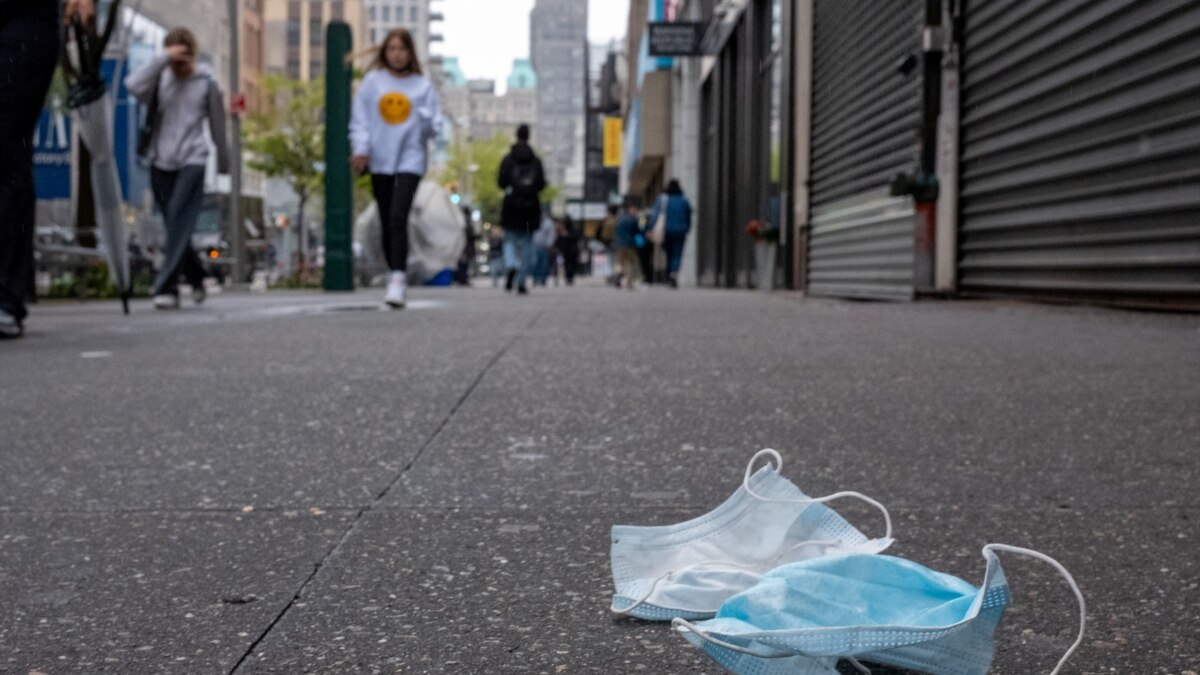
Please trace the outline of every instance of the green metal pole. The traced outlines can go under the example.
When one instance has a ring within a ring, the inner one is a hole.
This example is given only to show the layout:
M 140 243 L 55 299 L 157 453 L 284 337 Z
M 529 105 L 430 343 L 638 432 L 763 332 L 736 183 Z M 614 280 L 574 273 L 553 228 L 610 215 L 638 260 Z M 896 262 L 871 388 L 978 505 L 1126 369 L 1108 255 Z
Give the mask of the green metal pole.
M 326 69 L 325 187 L 325 247 L 324 290 L 329 291 L 353 291 L 352 216 L 352 179 L 349 161 L 351 151 L 348 136 L 348 128 L 350 119 L 352 70 L 347 58 L 351 50 L 351 29 L 345 22 L 332 22 L 327 26 L 326 45 L 327 60 Z

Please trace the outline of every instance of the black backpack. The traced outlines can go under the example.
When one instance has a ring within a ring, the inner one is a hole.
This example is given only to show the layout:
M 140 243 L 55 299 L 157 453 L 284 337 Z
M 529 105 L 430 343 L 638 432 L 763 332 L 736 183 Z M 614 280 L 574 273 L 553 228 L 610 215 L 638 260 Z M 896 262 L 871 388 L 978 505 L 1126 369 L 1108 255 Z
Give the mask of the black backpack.
M 540 205 L 538 184 L 540 179 L 538 163 L 534 160 L 529 162 L 513 162 L 511 176 L 512 194 L 515 204 L 521 207 L 533 208 Z

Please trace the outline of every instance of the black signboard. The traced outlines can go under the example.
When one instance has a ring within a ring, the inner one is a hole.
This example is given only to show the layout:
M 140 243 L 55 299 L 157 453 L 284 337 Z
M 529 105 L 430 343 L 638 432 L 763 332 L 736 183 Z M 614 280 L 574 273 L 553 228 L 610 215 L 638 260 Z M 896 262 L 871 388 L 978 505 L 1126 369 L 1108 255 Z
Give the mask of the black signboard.
M 701 42 L 703 35 L 703 24 L 696 22 L 650 22 L 649 27 L 649 55 L 654 56 L 696 56 L 701 55 Z

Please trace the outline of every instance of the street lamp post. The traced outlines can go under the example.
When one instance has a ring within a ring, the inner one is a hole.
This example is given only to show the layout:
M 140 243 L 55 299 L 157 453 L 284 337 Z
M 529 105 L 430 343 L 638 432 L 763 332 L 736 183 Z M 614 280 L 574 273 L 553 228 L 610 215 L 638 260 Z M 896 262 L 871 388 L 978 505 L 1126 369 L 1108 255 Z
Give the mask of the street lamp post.
M 236 284 L 245 280 L 245 253 L 243 243 L 243 229 L 241 207 L 242 179 L 242 143 L 241 114 L 236 105 L 230 105 L 230 116 L 232 135 L 232 158 L 230 180 L 230 200 L 229 209 L 231 224 L 231 240 L 233 263 L 233 277 Z M 240 21 L 239 0 L 227 0 L 228 8 L 230 43 L 230 103 L 240 98 L 240 73 L 239 69 L 240 55 L 239 25 Z
M 467 166 L 467 183 L 465 192 L 468 204 L 475 205 L 475 196 L 473 190 L 475 175 L 479 170 L 479 165 L 473 162 Z

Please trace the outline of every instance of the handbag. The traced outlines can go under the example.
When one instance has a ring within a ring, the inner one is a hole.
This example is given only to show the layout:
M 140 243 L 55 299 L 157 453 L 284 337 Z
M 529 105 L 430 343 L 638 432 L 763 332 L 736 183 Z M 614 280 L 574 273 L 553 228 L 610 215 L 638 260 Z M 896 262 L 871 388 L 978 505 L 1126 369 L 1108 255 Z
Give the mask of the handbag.
M 161 75 L 156 81 L 152 92 L 149 106 L 145 120 L 139 129 L 136 150 L 138 157 L 145 159 L 150 153 L 155 125 L 158 114 L 159 102 L 159 85 L 161 81 Z
M 646 235 L 647 240 L 656 245 L 662 245 L 665 240 L 666 218 L 667 207 L 669 203 L 664 195 L 660 200 L 659 210 L 654 224 Z

